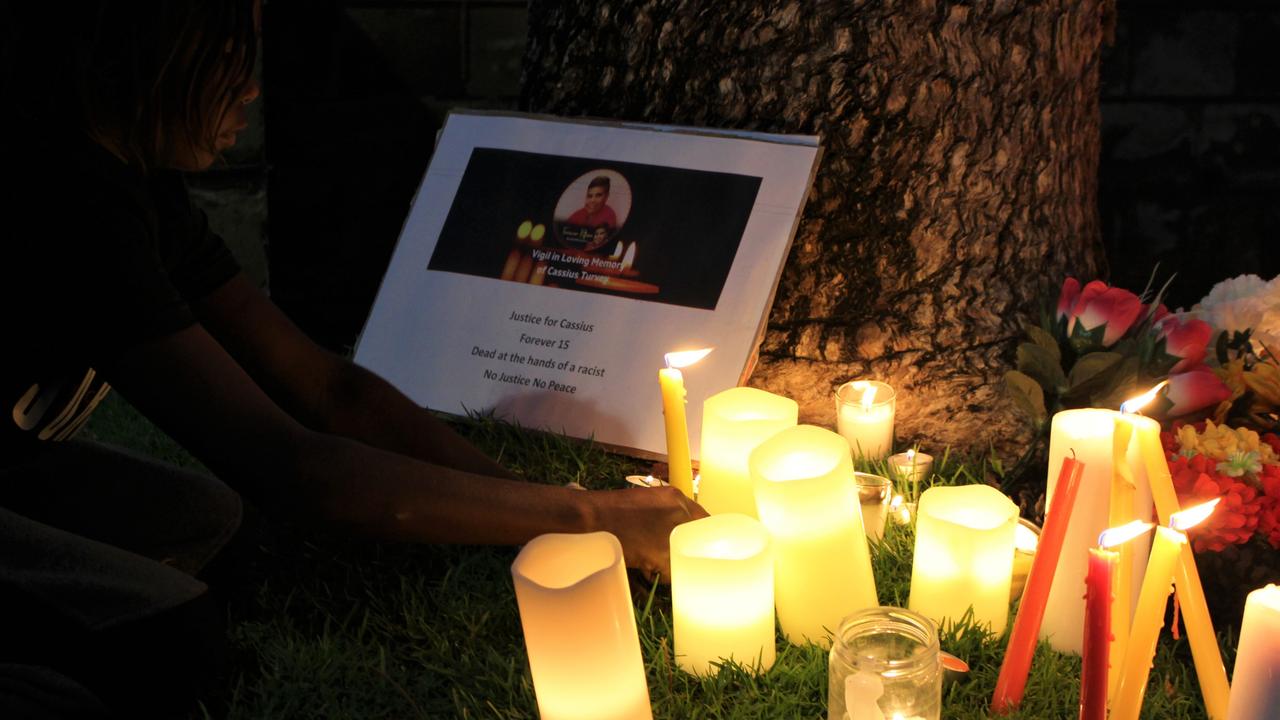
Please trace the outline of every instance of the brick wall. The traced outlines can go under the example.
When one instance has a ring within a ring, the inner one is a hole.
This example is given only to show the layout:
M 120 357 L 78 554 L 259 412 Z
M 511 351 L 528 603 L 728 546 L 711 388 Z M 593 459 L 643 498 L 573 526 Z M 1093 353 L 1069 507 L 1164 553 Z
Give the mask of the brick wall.
M 1169 295 L 1171 307 L 1191 306 L 1218 280 L 1253 271 L 1267 278 L 1280 274 L 1280 58 L 1280 4 L 1272 0 L 1159 1 L 1155 0 L 1120 0 L 1116 44 L 1106 55 L 1103 70 L 1103 154 L 1100 172 L 1100 211 L 1114 281 L 1132 289 L 1141 289 L 1158 261 L 1162 278 L 1178 273 Z

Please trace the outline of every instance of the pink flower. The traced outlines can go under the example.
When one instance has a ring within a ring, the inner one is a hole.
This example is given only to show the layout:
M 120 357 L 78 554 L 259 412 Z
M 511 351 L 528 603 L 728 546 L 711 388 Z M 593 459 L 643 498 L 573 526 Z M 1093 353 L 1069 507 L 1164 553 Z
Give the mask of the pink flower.
M 1139 298 L 1133 293 L 1124 289 L 1111 287 L 1100 281 L 1091 281 L 1076 293 L 1079 282 L 1069 277 L 1063 287 L 1059 302 L 1059 317 L 1064 317 L 1064 305 L 1070 301 L 1070 308 L 1065 315 L 1067 321 L 1066 334 L 1071 339 L 1076 333 L 1078 327 L 1082 337 L 1072 341 L 1085 346 L 1092 345 L 1096 337 L 1095 333 L 1101 332 L 1101 347 L 1110 347 L 1130 329 L 1142 314 L 1144 308 Z
M 1211 369 L 1204 365 L 1196 365 L 1181 373 L 1169 376 L 1169 382 L 1162 392 L 1171 404 L 1166 416 L 1175 417 L 1213 406 L 1231 397 L 1231 391 Z
M 1080 294 L 1081 288 L 1080 282 L 1073 277 L 1069 277 L 1064 281 L 1057 307 L 1057 319 L 1060 321 L 1067 321 L 1068 331 L 1070 326 L 1071 311 Z
M 1176 315 L 1167 315 L 1155 325 L 1157 338 L 1165 340 L 1165 354 L 1180 360 L 1168 371 L 1172 374 L 1180 373 L 1191 367 L 1201 364 L 1204 359 L 1212 333 L 1212 328 L 1208 323 L 1202 320 L 1191 318 L 1182 319 Z

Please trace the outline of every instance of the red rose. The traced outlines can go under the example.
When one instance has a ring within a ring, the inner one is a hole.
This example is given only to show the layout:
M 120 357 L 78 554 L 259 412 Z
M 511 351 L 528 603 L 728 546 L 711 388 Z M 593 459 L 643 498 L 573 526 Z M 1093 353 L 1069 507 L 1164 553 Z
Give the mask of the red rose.
M 1169 376 L 1169 382 L 1161 391 L 1171 404 L 1167 412 L 1168 416 L 1175 417 L 1213 406 L 1231 397 L 1231 391 L 1211 369 L 1204 365 L 1197 365 L 1181 373 Z
M 1179 359 L 1170 370 L 1170 374 L 1180 373 L 1193 366 L 1201 364 L 1206 354 L 1208 344 L 1212 335 L 1212 327 L 1203 320 L 1192 318 L 1184 320 L 1175 315 L 1168 315 L 1156 324 L 1157 339 L 1163 339 L 1165 344 L 1165 352 L 1168 356 Z
M 1139 298 L 1130 291 L 1111 287 L 1100 281 L 1091 281 L 1076 293 L 1078 281 L 1068 277 L 1059 300 L 1059 317 L 1065 317 L 1067 322 L 1066 333 L 1078 350 L 1098 345 L 1109 347 L 1121 338 L 1137 321 L 1144 308 Z M 1073 300 L 1068 311 L 1064 304 Z

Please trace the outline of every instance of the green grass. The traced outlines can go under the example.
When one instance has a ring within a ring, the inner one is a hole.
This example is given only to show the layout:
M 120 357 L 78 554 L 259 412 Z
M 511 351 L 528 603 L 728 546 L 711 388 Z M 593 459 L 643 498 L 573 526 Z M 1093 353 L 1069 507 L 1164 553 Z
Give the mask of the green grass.
M 227 599 L 233 663 L 224 691 L 205 700 L 207 717 L 253 718 L 537 718 L 509 570 L 514 548 L 385 545 L 350 540 L 322 530 L 275 523 L 253 515 L 237 542 L 214 569 L 211 582 Z M 677 670 L 672 658 L 669 586 L 652 586 L 633 576 L 632 591 L 654 713 L 656 718 L 826 718 L 827 654 L 816 646 L 796 647 L 780 640 L 775 667 L 759 678 L 730 665 L 715 677 L 700 680 Z M 552 483 L 576 481 L 589 488 L 621 487 L 623 475 L 648 472 L 646 463 L 607 453 L 593 444 L 523 430 L 487 417 L 458 423 L 461 431 L 509 467 Z M 945 686 L 943 716 L 948 720 L 984 719 L 1006 640 L 961 626 L 943 629 L 943 647 L 971 664 L 969 677 Z M 1205 718 L 1186 642 L 1172 640 L 1166 631 L 1161 640 L 1142 717 L 1181 720 Z M 1006 717 L 1017 719 L 1074 719 L 1078 714 L 1080 658 L 1053 652 L 1044 644 L 1038 648 L 1022 708 Z M 113 398 L 101 407 L 87 430 L 91 436 L 183 464 L 199 465 L 122 401 Z M 883 542 L 872 550 L 879 595 L 883 604 L 905 606 L 909 588 L 913 531 L 890 524 Z M 941 482 L 974 482 L 993 470 L 981 461 L 968 465 L 951 455 L 937 467 Z

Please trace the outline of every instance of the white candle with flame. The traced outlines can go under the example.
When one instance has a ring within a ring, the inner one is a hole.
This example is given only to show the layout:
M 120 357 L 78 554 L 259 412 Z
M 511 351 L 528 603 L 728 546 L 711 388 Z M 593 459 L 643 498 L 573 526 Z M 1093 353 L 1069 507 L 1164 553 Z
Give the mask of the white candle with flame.
M 883 382 L 858 380 L 847 383 L 839 388 L 836 395 L 837 415 L 837 429 L 857 455 L 870 459 L 880 459 L 890 453 L 892 448 L 896 395 L 892 387 Z
M 711 352 L 711 347 L 699 350 L 667 353 L 665 357 L 666 367 L 658 371 L 662 397 L 667 445 L 670 483 L 692 499 L 694 495 L 692 473 L 691 457 L 685 408 L 686 394 L 683 375 L 681 369 L 699 361 Z

